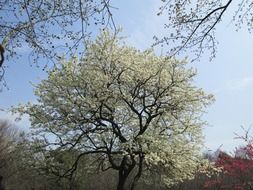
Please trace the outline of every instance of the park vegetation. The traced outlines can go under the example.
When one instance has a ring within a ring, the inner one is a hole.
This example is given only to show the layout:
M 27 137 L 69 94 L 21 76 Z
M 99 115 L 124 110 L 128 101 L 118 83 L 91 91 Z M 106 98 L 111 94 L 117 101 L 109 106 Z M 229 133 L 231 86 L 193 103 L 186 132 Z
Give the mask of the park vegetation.
M 219 150 L 212 154 L 204 154 L 202 129 L 207 123 L 201 119 L 205 110 L 214 100 L 213 96 L 206 93 L 194 84 L 195 70 L 188 65 L 188 61 L 196 60 L 207 50 L 211 51 L 210 59 L 215 56 L 216 49 L 215 30 L 221 20 L 234 1 L 208 0 L 198 1 L 172 0 L 163 0 L 157 15 L 167 15 L 170 23 L 165 24 L 165 29 L 173 30 L 169 36 L 155 37 L 153 46 L 161 45 L 169 47 L 165 55 L 158 56 L 152 48 L 143 51 L 127 46 L 119 36 L 114 19 L 110 0 L 71 1 L 49 1 L 9 0 L 0 3 L 0 18 L 0 70 L 0 82 L 4 82 L 5 64 L 11 58 L 17 56 L 17 49 L 26 45 L 31 51 L 31 62 L 38 64 L 43 59 L 48 77 L 34 87 L 37 101 L 13 107 L 11 111 L 15 114 L 28 115 L 31 123 L 31 130 L 28 134 L 20 131 L 8 121 L 0 120 L 0 190 L 105 190 L 133 190 L 137 189 L 182 190 L 193 189 L 214 190 L 219 189 L 248 190 L 253 189 L 253 140 L 246 131 L 246 136 L 241 138 L 246 142 L 246 146 L 238 147 L 232 155 Z M 241 1 L 233 19 L 238 21 L 237 26 L 246 21 L 250 30 L 252 26 L 251 1 Z M 194 54 L 190 60 L 175 58 L 183 51 Z M 93 34 L 90 28 L 100 34 L 92 41 Z M 78 25 L 80 30 L 72 31 Z M 244 9 L 249 4 L 249 9 Z M 46 68 L 50 64 L 50 69 Z
M 29 115 L 33 132 L 33 143 L 36 147 L 39 161 L 49 163 L 44 166 L 58 177 L 72 179 L 80 167 L 84 170 L 92 170 L 92 164 L 82 166 L 83 159 L 89 160 L 93 158 L 98 171 L 110 171 L 116 174 L 117 178 L 116 182 L 118 190 L 124 190 L 128 185 L 130 189 L 135 189 L 139 181 L 151 175 L 156 176 L 158 172 L 162 184 L 170 186 L 177 182 L 192 178 L 196 172 L 209 166 L 201 154 L 202 140 L 202 128 L 206 122 L 201 121 L 201 116 L 206 106 L 212 102 L 213 97 L 204 93 L 203 91 L 192 84 L 193 78 L 196 74 L 195 70 L 186 67 L 186 60 L 180 61 L 161 56 L 156 56 L 152 50 L 140 51 L 122 44 L 118 36 L 113 35 L 106 31 L 102 33 L 96 40 L 87 44 L 88 50 L 82 59 L 63 60 L 48 73 L 48 77 L 35 87 L 35 93 L 38 98 L 36 103 L 30 103 L 12 109 L 16 112 Z M 59 169 L 57 158 L 63 159 L 64 167 Z M 56 155 L 56 164 L 51 155 Z M 64 164 L 64 156 L 69 162 Z M 38 165 L 43 168 L 42 163 Z
M 30 134 L 25 134 L 16 130 L 14 126 L 2 120 L 0 141 L 1 145 L 1 165 L 0 172 L 6 189 L 66 190 L 101 189 L 115 189 L 119 190 L 136 189 L 166 189 L 170 190 L 203 189 L 252 189 L 253 147 L 252 140 L 247 133 L 242 139 L 247 142 L 246 146 L 238 148 L 233 155 L 218 150 L 215 154 L 203 154 L 202 150 L 203 146 L 202 128 L 206 123 L 200 119 L 205 107 L 213 101 L 213 97 L 204 93 L 203 90 L 192 84 L 196 71 L 186 66 L 186 60 L 181 61 L 161 56 L 156 56 L 152 49 L 141 51 L 124 45 L 121 38 L 105 31 L 95 40 L 90 42 L 88 50 L 82 59 L 73 58 L 69 60 L 62 60 L 48 73 L 48 77 L 35 86 L 36 102 L 18 106 L 12 109 L 13 113 L 28 114 L 30 118 L 32 130 Z
M 34 144 L 28 136 L 21 132 L 17 131 L 16 127 L 7 122 L 2 120 L 1 123 L 1 135 L 0 139 L 1 155 L 1 160 L 0 175 L 1 186 L 7 190 L 11 189 L 30 190 L 49 190 L 53 189 L 60 190 L 67 190 L 71 189 L 75 190 L 116 189 L 118 182 L 118 173 L 114 170 L 110 170 L 102 171 L 98 162 L 100 156 L 87 155 L 83 156 L 79 161 L 78 167 L 70 178 L 61 176 L 59 174 L 68 170 L 71 165 L 75 160 L 78 152 L 74 150 L 62 150 L 58 149 L 48 150 L 42 153 L 38 146 Z M 166 186 L 162 177 L 165 171 L 163 165 L 158 166 L 153 171 L 146 169 L 142 171 L 146 178 L 139 180 L 136 189 L 161 190 L 183 190 L 192 189 L 215 190 L 219 189 L 230 190 L 249 190 L 253 188 L 253 150 L 252 137 L 248 137 L 246 145 L 236 148 L 234 152 L 229 154 L 220 150 L 210 153 L 203 154 L 203 158 L 207 159 L 211 168 L 206 167 L 205 170 L 196 170 L 192 177 Z M 134 176 L 130 176 L 129 180 L 134 178 Z M 145 174 L 147 171 L 149 175 Z

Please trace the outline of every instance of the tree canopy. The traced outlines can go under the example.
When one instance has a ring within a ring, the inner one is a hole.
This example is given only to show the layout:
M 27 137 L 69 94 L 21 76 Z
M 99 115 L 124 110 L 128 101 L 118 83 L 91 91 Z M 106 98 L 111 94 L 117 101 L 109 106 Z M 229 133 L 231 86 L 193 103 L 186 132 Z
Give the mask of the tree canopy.
M 90 37 L 92 32 L 96 33 L 96 29 L 110 28 L 115 29 L 115 26 L 111 9 L 114 9 L 110 4 L 110 0 L 55 0 L 46 0 L 33 1 L 27 0 L 23 1 L 17 0 L 5 0 L 0 2 L 0 82 L 4 82 L 4 78 L 5 69 L 8 65 L 5 63 L 12 58 L 17 58 L 22 55 L 20 48 L 25 49 L 30 51 L 27 61 L 28 64 L 32 65 L 34 64 L 43 69 L 55 63 L 62 57 L 69 57 L 81 54 L 85 48 L 85 42 Z
M 31 51 L 30 57 L 32 61 L 37 62 L 40 57 L 51 62 L 57 62 L 60 57 L 81 53 L 82 54 L 83 45 L 92 32 L 98 28 L 103 29 L 108 27 L 115 30 L 119 23 L 114 23 L 113 10 L 118 8 L 113 6 L 113 1 L 109 0 L 95 0 L 61 1 L 57 0 L 49 1 L 32 1 L 28 0 L 22 1 L 16 0 L 0 1 L 0 13 L 1 17 L 0 26 L 0 43 L 5 53 L 7 59 L 18 54 L 18 48 L 23 47 L 29 47 Z M 164 23 L 164 27 L 168 30 L 168 35 L 160 37 L 154 37 L 156 44 L 161 44 L 168 45 L 168 55 L 172 56 L 187 50 L 188 54 L 192 52 L 198 57 L 207 49 L 211 50 L 211 55 L 214 56 L 216 48 L 215 31 L 219 23 L 230 8 L 234 11 L 231 21 L 235 22 L 236 26 L 240 27 L 245 23 L 251 31 L 252 25 L 252 15 L 251 10 L 252 6 L 252 2 L 242 0 L 238 2 L 231 0 L 199 0 L 195 1 L 187 0 L 161 0 L 161 6 L 157 13 L 158 16 L 163 14 L 167 17 L 168 22 Z M 233 3 L 237 3 L 237 8 L 233 9 L 231 7 Z M 3 61 L 1 57 L 1 66 Z
M 162 44 L 168 47 L 168 55 L 173 56 L 183 52 L 187 52 L 187 55 L 192 55 L 193 60 L 198 59 L 203 53 L 208 52 L 210 53 L 210 58 L 215 57 L 217 49 L 216 30 L 221 24 L 220 23 L 227 13 L 231 15 L 230 22 L 234 24 L 238 29 L 242 27 L 247 27 L 250 32 L 252 31 L 253 17 L 252 9 L 253 3 L 251 0 L 238 0 L 240 1 L 232 0 L 183 0 L 162 0 L 163 4 L 160 8 L 158 15 L 165 15 L 168 19 L 164 26 L 166 30 L 170 33 L 170 35 L 166 35 L 159 38 L 155 36 L 156 44 Z
M 114 28 L 114 25 L 111 11 L 110 0 L 80 0 L 76 1 L 72 0 L 65 0 L 61 1 L 57 0 L 46 0 L 32 1 L 28 0 L 22 1 L 16 0 L 0 1 L 0 44 L 4 47 L 7 58 L 16 55 L 19 47 L 29 47 L 32 51 L 31 55 L 36 63 L 38 57 L 46 58 L 54 62 L 64 55 L 71 55 L 80 51 L 77 51 L 78 47 L 83 47 L 84 42 L 91 32 L 90 27 L 91 24 L 93 31 L 96 25 L 102 28 L 109 26 Z
M 98 0 L 58 1 L 60 0 L 46 1 L 42 0 L 36 1 L 24 0 L 26 1 L 12 0 L 8 0 L 0 2 L 0 73 L 0 81 L 3 81 L 5 61 L 12 57 L 19 56 L 19 48 L 26 48 L 30 49 L 30 54 L 29 58 L 30 62 L 42 67 L 48 66 L 48 63 L 55 63 L 63 57 L 70 57 L 74 55 L 82 55 L 87 40 L 93 34 L 97 35 L 99 29 L 111 28 L 115 31 L 119 23 L 115 23 L 113 11 L 118 8 L 113 6 L 113 1 L 109 0 Z M 167 56 L 172 57 L 184 52 L 194 60 L 198 59 L 204 52 L 210 52 L 210 58 L 214 58 L 217 48 L 217 43 L 215 31 L 228 10 L 233 11 L 231 19 L 239 29 L 245 24 L 251 32 L 252 27 L 252 2 L 242 0 L 238 2 L 231 0 L 224 1 L 222 0 L 199 0 L 195 1 L 187 0 L 161 0 L 161 6 L 157 13 L 159 15 L 164 15 L 168 21 L 164 23 L 164 27 L 168 32 L 162 36 L 154 36 L 154 46 L 161 44 L 166 47 Z M 238 3 L 237 8 L 231 8 L 233 3 Z
M 212 95 L 206 95 L 203 91 L 192 84 L 192 80 L 196 73 L 194 69 L 187 69 L 185 60 L 180 61 L 156 55 L 152 50 L 140 51 L 122 44 L 120 38 L 104 31 L 95 41 L 89 43 L 87 51 L 82 59 L 74 58 L 68 61 L 63 60 L 48 73 L 48 78 L 35 87 L 35 93 L 38 99 L 38 103 L 30 103 L 17 109 L 18 111 L 29 115 L 34 133 L 42 147 L 63 150 L 76 150 L 78 154 L 72 167 L 61 176 L 71 176 L 78 166 L 78 160 L 83 156 L 89 154 L 99 155 L 99 163 L 101 170 L 113 169 L 118 171 L 118 189 L 124 189 L 129 175 L 134 176 L 130 183 L 132 190 L 143 173 L 147 174 L 152 171 L 160 170 L 160 174 L 165 184 L 170 185 L 178 181 L 192 177 L 203 163 L 201 158 L 202 130 L 204 123 L 201 119 L 204 107 L 212 101 Z

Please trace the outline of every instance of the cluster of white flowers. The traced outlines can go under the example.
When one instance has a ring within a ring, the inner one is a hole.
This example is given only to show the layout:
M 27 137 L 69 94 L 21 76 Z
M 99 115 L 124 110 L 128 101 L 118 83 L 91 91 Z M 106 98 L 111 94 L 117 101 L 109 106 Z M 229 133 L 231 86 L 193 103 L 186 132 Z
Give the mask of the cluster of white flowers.
M 199 119 L 204 107 L 212 101 L 212 96 L 206 94 L 200 89 L 191 84 L 193 78 L 196 73 L 193 69 L 185 69 L 186 60 L 181 61 L 156 56 L 152 50 L 142 52 L 124 45 L 120 45 L 119 39 L 105 31 L 97 40 L 91 43 L 84 57 L 79 60 L 75 58 L 68 61 L 63 61 L 49 72 L 48 79 L 43 80 L 36 88 L 35 94 L 38 98 L 38 103 L 30 104 L 19 107 L 16 111 L 29 114 L 33 127 L 38 133 L 49 133 L 55 135 L 55 138 L 47 139 L 57 142 L 54 146 L 70 146 L 74 144 L 81 151 L 95 151 L 100 150 L 111 151 L 117 154 L 117 159 L 125 155 L 132 155 L 136 160 L 139 154 L 144 154 L 146 167 L 155 168 L 161 168 L 161 176 L 165 183 L 169 185 L 182 180 L 191 178 L 202 163 L 201 153 L 202 137 L 201 130 L 204 123 Z

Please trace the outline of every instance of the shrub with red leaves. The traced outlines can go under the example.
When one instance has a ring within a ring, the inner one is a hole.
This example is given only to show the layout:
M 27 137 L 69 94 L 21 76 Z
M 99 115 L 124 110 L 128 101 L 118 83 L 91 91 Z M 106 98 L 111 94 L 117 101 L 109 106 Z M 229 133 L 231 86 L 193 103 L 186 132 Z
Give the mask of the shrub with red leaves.
M 223 173 L 216 178 L 218 179 L 212 179 L 205 182 L 205 189 L 208 190 L 216 189 L 229 190 L 233 189 L 234 190 L 252 190 L 253 188 L 253 146 L 252 144 L 248 144 L 248 145 L 235 151 L 235 156 L 231 156 L 223 152 L 220 153 L 215 163 L 215 165 L 222 168 Z M 238 156 L 238 152 L 240 153 Z

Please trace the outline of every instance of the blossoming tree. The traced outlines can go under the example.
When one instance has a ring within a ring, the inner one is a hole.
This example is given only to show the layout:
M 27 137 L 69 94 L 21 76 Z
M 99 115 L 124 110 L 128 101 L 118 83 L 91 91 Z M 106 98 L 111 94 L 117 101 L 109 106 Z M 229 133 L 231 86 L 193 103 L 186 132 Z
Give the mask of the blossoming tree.
M 68 61 L 62 61 L 48 73 L 48 77 L 34 88 L 39 101 L 18 107 L 19 112 L 29 115 L 35 138 L 45 150 L 55 149 L 65 151 L 76 150 L 77 154 L 72 166 L 61 175 L 64 176 L 71 176 L 78 166 L 79 160 L 85 155 L 95 155 L 102 170 L 112 169 L 118 171 L 118 179 L 117 190 L 129 188 L 134 189 L 141 176 L 149 171 L 158 171 L 163 182 L 167 185 L 193 177 L 195 172 L 203 165 L 204 161 L 201 156 L 202 138 L 202 128 L 205 123 L 200 118 L 204 109 L 213 99 L 211 95 L 206 95 L 203 91 L 192 84 L 193 78 L 196 74 L 195 70 L 186 68 L 186 62 L 155 55 L 153 50 L 140 51 L 122 44 L 121 38 L 112 35 L 108 32 L 103 32 L 95 41 L 88 44 L 88 50 L 82 59 L 72 59 Z

